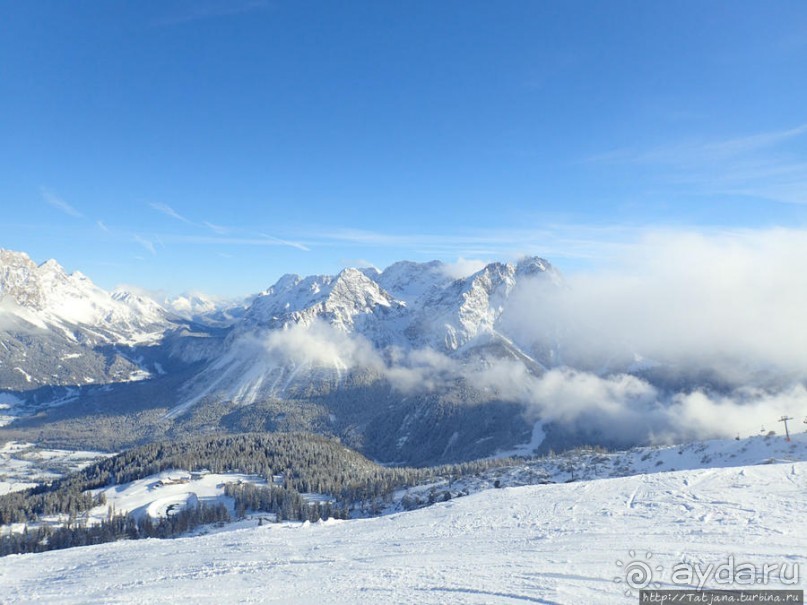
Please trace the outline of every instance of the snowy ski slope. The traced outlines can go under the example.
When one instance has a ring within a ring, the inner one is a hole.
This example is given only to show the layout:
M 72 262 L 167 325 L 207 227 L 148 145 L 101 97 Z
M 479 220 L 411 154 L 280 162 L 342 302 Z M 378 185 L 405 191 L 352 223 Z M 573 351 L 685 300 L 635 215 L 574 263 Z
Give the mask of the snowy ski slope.
M 635 603 L 638 598 L 625 596 L 624 565 L 633 558 L 645 559 L 662 568 L 654 577 L 662 587 L 671 587 L 671 567 L 684 561 L 720 565 L 732 554 L 737 562 L 797 565 L 807 571 L 807 461 L 670 472 L 569 483 L 488 490 L 412 512 L 362 520 L 296 525 L 263 525 L 178 540 L 125 542 L 32 555 L 14 556 L 0 560 L 0 599 L 5 603 L 339 603 L 523 603 L 604 604 Z M 795 588 L 773 582 L 772 587 Z

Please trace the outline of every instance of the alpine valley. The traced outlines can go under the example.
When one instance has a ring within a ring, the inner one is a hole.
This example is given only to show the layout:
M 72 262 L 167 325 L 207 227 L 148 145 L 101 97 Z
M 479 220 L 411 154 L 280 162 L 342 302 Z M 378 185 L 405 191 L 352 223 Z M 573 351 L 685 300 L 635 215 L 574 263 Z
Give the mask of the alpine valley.
M 68 274 L 53 259 L 38 265 L 22 252 L 0 251 L 0 441 L 35 442 L 45 446 L 113 451 L 157 441 L 201 434 L 306 431 L 331 436 L 379 462 L 420 466 L 498 456 L 559 451 L 578 445 L 629 446 L 649 441 L 653 418 L 662 417 L 656 395 L 674 380 L 683 380 L 627 348 L 594 370 L 564 358 L 564 330 L 549 324 L 541 331 L 523 329 L 525 307 L 533 317 L 541 315 L 541 305 L 566 287 L 560 273 L 542 258 L 524 258 L 515 263 L 492 263 L 469 275 L 456 275 L 454 267 L 438 262 L 397 262 L 384 270 L 347 268 L 334 276 L 283 275 L 274 285 L 245 301 L 223 303 L 194 295 L 159 302 L 127 291 L 106 292 L 81 273 Z M 578 371 L 650 391 L 633 397 L 649 409 L 643 424 L 624 420 L 633 429 L 609 433 L 600 408 L 571 410 L 548 378 L 560 380 Z

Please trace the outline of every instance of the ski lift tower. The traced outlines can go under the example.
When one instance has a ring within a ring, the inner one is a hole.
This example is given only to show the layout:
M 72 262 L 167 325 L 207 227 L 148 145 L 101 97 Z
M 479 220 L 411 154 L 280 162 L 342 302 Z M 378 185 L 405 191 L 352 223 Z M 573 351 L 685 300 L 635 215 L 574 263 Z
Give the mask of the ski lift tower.
M 789 420 L 793 420 L 793 418 L 785 415 L 784 415 L 780 417 L 779 421 L 784 423 L 786 434 L 786 441 L 791 441 L 790 437 L 787 423 Z

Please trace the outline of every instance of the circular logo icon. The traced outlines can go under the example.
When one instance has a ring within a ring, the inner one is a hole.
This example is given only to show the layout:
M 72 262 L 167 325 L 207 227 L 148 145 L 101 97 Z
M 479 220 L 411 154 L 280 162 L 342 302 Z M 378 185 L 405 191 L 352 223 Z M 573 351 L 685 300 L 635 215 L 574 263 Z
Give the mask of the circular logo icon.
M 632 550 L 628 552 L 630 559 L 624 562 L 621 560 L 616 560 L 616 566 L 622 569 L 621 574 L 614 578 L 614 583 L 626 585 L 624 591 L 626 596 L 634 595 L 633 591 L 637 591 L 651 587 L 656 588 L 660 588 L 661 584 L 655 580 L 656 574 L 661 574 L 664 568 L 660 565 L 653 566 L 651 561 L 653 555 L 649 551 L 645 555 L 644 560 L 636 557 L 636 552 Z

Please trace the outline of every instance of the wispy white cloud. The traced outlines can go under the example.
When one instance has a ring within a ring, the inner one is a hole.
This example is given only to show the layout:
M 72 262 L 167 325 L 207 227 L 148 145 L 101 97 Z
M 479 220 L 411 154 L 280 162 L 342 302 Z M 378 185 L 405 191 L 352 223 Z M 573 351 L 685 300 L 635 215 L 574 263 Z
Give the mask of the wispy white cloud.
M 281 245 L 296 248 L 303 251 L 310 251 L 310 248 L 302 243 L 294 241 L 287 240 L 275 237 L 264 233 L 260 233 L 261 238 L 268 243 L 272 243 L 277 245 Z
M 110 230 L 106 224 L 101 220 L 97 220 L 96 223 L 100 230 L 101 230 L 106 233 L 110 233 Z
M 46 188 L 42 187 L 40 190 L 45 202 L 64 213 L 75 218 L 79 218 L 83 217 L 83 214 L 53 192 Z
M 665 145 L 647 148 L 624 148 L 614 150 L 588 158 L 589 163 L 614 166 L 635 165 L 656 170 L 656 178 L 673 186 L 688 188 L 694 193 L 706 195 L 722 195 L 745 196 L 791 204 L 807 204 L 807 166 L 803 160 L 803 151 L 796 153 L 793 146 L 802 145 L 807 133 L 807 122 L 794 127 L 741 136 L 710 140 L 702 138 L 678 141 Z
M 672 142 L 668 144 L 645 148 L 621 148 L 588 157 L 587 161 L 596 163 L 666 164 L 688 166 L 742 156 L 758 151 L 774 147 L 807 134 L 807 123 L 792 128 L 765 132 L 742 136 L 717 139 L 694 138 Z
M 725 157 L 731 157 L 776 146 L 807 134 L 807 124 L 802 124 L 795 127 L 783 130 L 765 132 L 708 143 L 704 145 L 704 151 L 708 154 L 714 154 Z
M 163 242 L 174 244 L 226 245 L 243 246 L 286 246 L 298 249 L 304 251 L 310 251 L 309 247 L 299 242 L 286 240 L 262 234 L 258 237 L 218 236 L 220 235 L 188 235 L 162 234 L 161 237 Z
M 202 223 L 209 229 L 214 232 L 222 235 L 226 235 L 232 231 L 230 228 L 205 221 Z
M 187 224 L 193 224 L 191 221 L 183 216 L 167 204 L 161 203 L 149 203 L 150 207 L 157 211 L 170 217 L 180 221 Z
M 135 234 L 132 239 L 141 246 L 151 254 L 151 255 L 156 256 L 157 252 L 154 242 L 140 235 Z
M 457 279 L 466 277 L 473 274 L 482 269 L 488 264 L 489 261 L 477 259 L 470 259 L 459 257 L 455 262 L 443 264 L 443 272 L 450 277 Z
M 553 258 L 588 260 L 612 255 L 620 250 L 626 242 L 635 241 L 645 228 L 626 225 L 613 225 L 555 224 L 547 223 L 539 228 L 473 230 L 425 234 L 421 233 L 394 233 L 342 228 L 320 229 L 299 235 L 301 239 L 312 246 L 338 246 L 346 244 L 354 246 L 374 247 L 400 251 L 405 256 L 409 254 L 430 255 L 441 258 L 487 258 L 512 259 L 527 255 L 537 255 Z
M 166 203 L 154 202 L 148 204 L 152 209 L 180 222 L 206 232 L 212 232 L 216 235 L 202 234 L 193 235 L 187 234 L 176 234 L 170 233 L 152 236 L 154 240 L 162 246 L 166 243 L 174 244 L 219 245 L 244 246 L 283 246 L 309 252 L 311 247 L 302 242 L 291 239 L 285 239 L 264 233 L 258 233 L 240 228 L 221 225 L 207 220 L 197 222 L 188 218 Z

